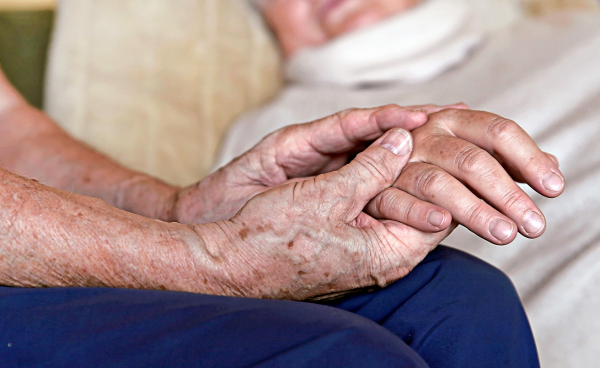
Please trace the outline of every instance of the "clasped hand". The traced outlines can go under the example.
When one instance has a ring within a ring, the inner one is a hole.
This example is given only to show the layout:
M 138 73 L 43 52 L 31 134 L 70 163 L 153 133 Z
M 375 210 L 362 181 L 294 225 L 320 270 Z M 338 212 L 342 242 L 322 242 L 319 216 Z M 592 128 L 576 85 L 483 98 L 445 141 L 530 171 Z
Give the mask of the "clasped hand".
M 180 194 L 176 209 L 180 221 L 190 223 L 216 222 L 214 235 L 204 239 L 225 272 L 221 284 L 227 294 L 245 296 L 291 299 L 311 299 L 334 296 L 351 290 L 386 285 L 406 275 L 460 223 L 494 244 L 509 244 L 518 232 L 528 237 L 539 237 L 545 229 L 545 219 L 540 210 L 514 181 L 524 181 L 545 197 L 556 197 L 564 190 L 564 180 L 555 158 L 541 151 L 529 136 L 514 122 L 489 113 L 469 110 L 463 105 L 441 107 L 428 105 L 407 109 L 391 105 L 379 108 L 348 110 L 314 122 L 286 127 L 268 136 L 252 149 L 198 184 L 185 190 Z

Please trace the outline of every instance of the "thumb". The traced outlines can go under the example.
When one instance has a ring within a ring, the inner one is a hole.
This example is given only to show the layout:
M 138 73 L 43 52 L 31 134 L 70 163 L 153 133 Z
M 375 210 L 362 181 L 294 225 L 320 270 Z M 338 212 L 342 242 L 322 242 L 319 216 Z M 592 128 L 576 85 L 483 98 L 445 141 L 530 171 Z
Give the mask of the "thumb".
M 349 199 L 349 208 L 351 216 L 357 216 L 372 199 L 385 189 L 392 186 L 409 160 L 413 146 L 411 134 L 406 130 L 399 128 L 394 128 L 386 133 L 365 150 L 357 155 L 354 160 L 336 172 L 333 180 L 339 183 L 344 197 Z

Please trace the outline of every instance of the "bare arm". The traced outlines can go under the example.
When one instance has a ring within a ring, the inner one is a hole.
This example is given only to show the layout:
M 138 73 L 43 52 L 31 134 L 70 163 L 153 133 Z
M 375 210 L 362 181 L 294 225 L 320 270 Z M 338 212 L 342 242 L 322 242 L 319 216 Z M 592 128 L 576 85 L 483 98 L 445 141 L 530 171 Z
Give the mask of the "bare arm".
M 246 158 L 225 170 L 220 171 L 187 188 L 176 188 L 150 176 L 126 168 L 71 137 L 42 112 L 28 105 L 4 77 L 0 69 L 0 167 L 28 178 L 35 179 L 48 186 L 66 191 L 101 199 L 115 207 L 150 218 L 183 223 L 207 223 L 230 218 L 253 196 L 293 178 L 309 176 L 328 170 L 337 169 L 368 142 L 394 127 L 402 127 L 409 130 L 419 127 L 428 120 L 425 111 L 406 109 L 396 106 L 355 111 L 351 110 L 325 118 L 305 127 L 294 127 L 270 142 L 275 146 L 257 148 L 251 156 L 255 158 L 262 155 L 261 151 L 270 156 L 276 153 L 284 156 L 292 149 L 303 164 L 286 174 L 277 167 L 273 167 L 273 172 L 265 173 Z M 439 111 L 442 107 L 430 107 L 430 111 Z M 270 163 L 271 157 L 264 162 Z
M 0 169 L 0 284 L 19 286 L 106 286 L 180 290 L 214 294 L 292 299 L 318 298 L 360 288 L 385 285 L 405 275 L 452 230 L 450 212 L 390 187 L 404 183 L 399 176 L 411 157 L 412 141 L 409 133 L 392 125 L 424 122 L 414 113 L 392 105 L 383 108 L 349 111 L 311 123 L 289 127 L 269 136 L 254 148 L 215 175 L 223 176 L 218 194 L 230 203 L 219 215 L 229 212 L 242 202 L 236 215 L 225 221 L 189 226 L 150 219 L 119 210 L 99 200 L 53 189 Z M 525 151 L 515 153 L 505 146 L 509 157 L 503 157 L 503 152 L 492 150 L 533 187 L 549 196 L 558 196 L 561 190 L 550 193 L 543 186 L 548 172 L 559 174 L 557 165 L 531 141 L 525 145 Z M 488 113 L 445 110 L 432 118 L 435 137 L 448 140 L 440 124 L 467 124 L 461 129 L 450 126 L 449 131 L 469 132 L 469 117 L 489 127 L 499 120 Z M 503 208 L 501 213 L 483 207 L 471 228 L 488 239 L 488 231 L 477 224 L 491 224 L 504 213 L 527 233 L 527 215 L 520 220 L 520 214 L 530 209 L 531 198 L 517 191 L 522 206 Z M 346 150 L 362 140 L 378 139 L 346 166 Z M 432 212 L 442 211 L 442 223 L 433 227 L 425 221 Z M 498 163 L 484 164 L 481 168 L 493 170 L 495 178 L 506 177 Z M 506 245 L 516 236 L 517 226 L 512 225 L 509 237 L 495 242 Z M 497 180 L 501 194 L 515 185 Z M 480 144 L 486 147 L 498 137 L 484 135 Z M 427 188 L 445 187 L 444 180 L 431 181 Z M 456 142 L 453 147 L 473 150 L 466 142 Z M 428 160 L 429 152 L 417 148 L 417 156 Z M 290 177 L 306 175 L 316 171 L 318 175 L 289 181 Z M 237 197 L 245 193 L 252 198 L 246 203 Z M 518 137 L 526 138 L 526 133 L 512 129 Z M 482 176 L 476 169 L 465 177 Z M 420 142 L 430 135 L 418 133 Z M 240 183 L 239 176 L 245 177 L 249 184 Z M 530 160 L 518 160 L 524 152 Z M 272 181 L 263 185 L 260 178 Z M 490 204 L 496 197 L 487 195 Z M 482 153 L 476 157 L 488 158 Z
M 0 285 L 33 287 L 94 286 L 177 290 L 212 294 L 295 299 L 304 299 L 371 285 L 375 282 L 373 272 L 385 283 L 389 269 L 401 270 L 388 277 L 396 278 L 407 272 L 450 231 L 431 234 L 407 230 L 402 242 L 387 230 L 394 222 L 383 225 L 362 215 L 360 209 L 383 188 L 391 185 L 408 159 L 409 149 L 398 156 L 379 144 L 360 154 L 355 163 L 343 172 L 332 173 L 308 180 L 302 191 L 294 193 L 299 184 L 292 183 L 261 194 L 241 217 L 226 221 L 190 226 L 151 219 L 117 209 L 101 200 L 55 189 L 0 168 Z M 128 173 L 111 162 L 78 145 L 71 151 L 62 145 L 75 143 L 43 116 L 32 119 L 38 112 L 28 108 L 15 93 L 3 100 L 3 117 L 11 116 L 9 123 L 4 125 L 3 144 L 11 147 L 3 151 L 3 160 L 14 170 L 35 172 L 38 168 L 60 187 L 69 184 L 61 178 L 70 175 L 70 170 L 90 170 L 102 179 L 103 171 L 115 184 Z M 423 124 L 423 113 L 408 112 L 398 107 L 349 112 L 341 120 L 333 118 L 296 128 L 301 138 L 312 132 L 330 131 L 327 127 L 349 127 L 327 133 L 339 146 L 354 145 L 345 139 L 356 129 L 370 139 L 382 136 L 381 126 L 399 124 L 417 115 Z M 411 244 L 410 258 L 405 254 L 397 259 L 407 260 L 383 265 L 373 264 L 370 247 L 393 242 L 403 249 L 409 239 Z M 355 212 L 349 218 L 330 215 L 330 207 L 338 207 L 340 199 Z M 357 202 L 354 193 L 367 193 L 353 185 L 364 182 L 371 194 Z M 319 169 L 331 161 L 327 157 L 313 157 Z M 270 139 L 253 151 L 255 156 L 273 143 Z M 36 149 L 35 142 L 41 145 L 41 153 L 26 152 L 28 148 Z M 88 153 L 92 169 L 81 163 Z M 62 153 L 56 163 L 48 152 Z M 318 239 L 312 239 L 314 229 L 327 229 L 318 233 Z M 310 264 L 316 265 L 310 273 L 304 269 Z M 110 169 L 125 174 L 111 176 Z M 362 228 L 376 226 L 376 233 Z M 347 227 L 349 232 L 336 233 L 343 227 Z M 22 123 L 18 118 L 21 113 L 26 115 Z M 368 178 L 372 168 L 376 178 Z M 345 240 L 331 242 L 341 235 Z M 285 209 L 274 211 L 274 205 Z M 399 136 L 410 137 L 405 131 Z M 322 247 L 331 249 L 323 254 Z M 222 185 L 220 191 L 230 191 Z M 11 139 L 26 145 L 14 144 Z M 377 173 L 388 173 L 380 178 Z M 65 164 L 71 167 L 62 171 Z
M 255 197 L 231 220 L 202 225 L 185 225 L 150 219 L 116 209 L 99 200 L 57 190 L 0 169 L 0 284 L 25 287 L 96 286 L 176 290 L 223 295 L 291 299 L 305 299 L 338 294 L 349 290 L 377 285 L 382 286 L 405 275 L 452 229 L 433 234 L 416 231 L 394 221 L 377 221 L 362 211 L 367 202 L 393 183 L 410 157 L 412 142 L 409 132 L 396 128 L 379 139 L 350 163 L 339 170 L 302 181 L 274 188 Z
M 172 211 L 178 189 L 147 175 L 126 168 L 71 137 L 65 132 L 45 114 L 28 105 L 9 83 L 0 70 L 0 166 L 25 177 L 35 179 L 46 185 L 63 190 L 102 199 L 112 206 L 148 217 L 172 221 L 176 220 Z
M 33 180 L 25 179 L 0 168 L 0 285 L 32 287 L 65 286 L 95 286 L 178 290 L 220 294 L 218 275 L 222 271 L 215 268 L 201 234 L 216 224 L 190 227 L 174 223 L 167 223 L 143 217 L 116 209 L 99 200 L 46 187 Z

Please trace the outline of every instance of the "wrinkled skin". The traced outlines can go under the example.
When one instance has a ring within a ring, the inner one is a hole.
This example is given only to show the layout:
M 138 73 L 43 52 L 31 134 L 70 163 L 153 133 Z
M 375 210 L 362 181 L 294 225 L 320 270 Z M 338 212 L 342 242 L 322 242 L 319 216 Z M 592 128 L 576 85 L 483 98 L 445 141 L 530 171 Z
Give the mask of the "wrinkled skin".
M 234 218 L 218 224 L 229 242 L 219 247 L 218 257 L 238 266 L 226 286 L 237 295 L 286 299 L 320 299 L 339 295 L 349 291 L 376 286 L 382 287 L 406 275 L 450 232 L 451 228 L 435 233 L 420 232 L 394 220 L 376 220 L 363 210 L 370 201 L 394 182 L 410 157 L 411 140 L 410 133 L 395 127 L 361 153 L 350 163 L 335 171 L 276 187 L 251 199 Z M 398 146 L 399 136 L 405 136 L 405 151 L 394 153 L 394 147 L 386 144 L 391 139 Z
M 508 244 L 514 239 L 518 231 L 529 237 L 539 237 L 545 229 L 543 214 L 531 199 L 514 182 L 526 182 L 544 196 L 557 197 L 564 189 L 564 180 L 554 157 L 542 152 L 526 133 L 515 123 L 491 113 L 467 110 L 465 104 L 451 105 L 454 109 L 430 105 L 409 108 L 410 110 L 421 109 L 430 113 L 429 121 L 421 126 L 423 118 L 393 106 L 377 109 L 345 111 L 311 124 L 289 126 L 270 135 L 247 153 L 196 185 L 187 189 L 180 197 L 179 219 L 187 223 L 204 223 L 231 218 L 250 198 L 271 188 L 303 177 L 312 176 L 341 168 L 356 151 L 361 149 L 361 143 L 373 139 L 392 126 L 400 126 L 410 131 L 414 126 L 415 151 L 407 167 L 394 185 L 398 189 L 388 188 L 367 208 L 379 218 L 394 219 L 423 231 L 435 232 L 447 228 L 452 218 L 484 238 L 496 244 Z M 330 131 L 332 127 L 354 133 L 351 139 L 342 138 L 338 143 L 308 139 Z M 359 135 L 356 123 L 365 120 L 369 122 Z M 498 238 L 491 234 L 494 227 L 500 228 Z
M 391 105 L 380 108 L 346 111 L 315 122 L 288 127 L 272 134 L 244 155 L 207 179 L 178 196 L 178 214 L 190 220 L 203 218 L 208 223 L 185 226 L 177 223 L 166 223 L 121 211 L 95 199 L 52 189 L 0 169 L 0 213 L 11 221 L 0 221 L 0 231 L 5 239 L 0 248 L 0 284 L 15 286 L 108 286 L 178 290 L 212 294 L 301 300 L 327 298 L 358 289 L 383 286 L 407 274 L 452 230 L 452 217 L 488 239 L 489 225 L 497 218 L 507 218 L 521 224 L 522 214 L 537 210 L 528 197 L 514 189 L 514 182 L 493 157 L 501 161 L 515 179 L 523 179 L 542 194 L 553 198 L 561 193 L 564 182 L 552 157 L 544 154 L 516 124 L 488 113 L 471 111 L 460 105 L 451 108 L 424 106 L 425 111 L 414 111 Z M 484 208 L 461 219 L 462 201 L 453 191 L 463 191 L 466 201 L 476 194 L 498 209 Z M 396 137 L 409 135 L 401 128 L 414 131 L 413 153 L 396 150 L 386 139 L 395 131 Z M 551 192 L 543 188 L 549 172 L 558 176 L 559 189 Z M 491 192 L 486 192 L 477 180 L 486 176 L 497 179 Z M 439 165 L 438 180 L 424 180 L 432 170 L 429 166 L 419 169 L 424 163 Z M 443 172 L 451 173 L 472 186 L 472 193 L 450 175 Z M 439 213 L 437 227 L 428 222 L 432 213 Z M 493 156 L 473 146 L 469 141 L 489 150 Z M 495 243 L 505 244 L 511 241 L 511 236 Z M 376 140 L 368 149 L 363 150 L 364 144 Z M 458 186 L 452 191 L 447 190 L 448 184 Z M 410 183 L 430 183 L 411 187 Z M 448 209 L 436 205 L 437 200 Z
M 290 181 L 298 180 L 339 169 L 348 162 L 349 158 L 361 151 L 372 141 L 378 138 L 388 130 L 394 127 L 400 127 L 410 131 L 421 126 L 427 121 L 427 113 L 436 112 L 448 107 L 430 105 L 403 108 L 396 105 L 389 105 L 384 107 L 369 109 L 350 109 L 310 123 L 288 126 L 277 131 L 268 136 L 246 153 L 200 182 L 186 189 L 179 194 L 175 214 L 180 223 L 205 223 L 228 219 L 235 215 L 249 199 L 258 194 Z M 423 230 L 438 231 L 441 228 L 425 225 Z M 422 229 L 422 220 L 412 224 Z M 445 211 L 434 205 L 431 210 Z M 456 107 L 461 105 L 450 105 L 449 107 Z
M 410 8 L 419 3 L 422 0 L 260 0 L 259 4 L 262 12 L 277 38 L 285 56 L 291 56 L 299 50 L 306 47 L 319 46 L 334 38 L 362 27 L 376 23 L 390 16 Z
M 514 122 L 491 113 L 470 110 L 448 109 L 431 115 L 427 124 L 413 131 L 416 146 L 413 156 L 394 186 L 402 191 L 390 188 L 387 195 L 397 201 L 396 197 L 412 195 L 422 200 L 436 204 L 450 211 L 454 220 L 468 228 L 481 237 L 495 244 L 507 244 L 513 241 L 518 232 L 529 238 L 539 237 L 545 230 L 546 222 L 543 214 L 530 197 L 518 187 L 515 181 L 527 183 L 539 193 L 552 199 L 563 192 L 565 183 L 555 157 L 541 151 L 527 133 Z M 381 212 L 382 217 L 393 218 L 393 206 L 389 205 Z
M 530 198 L 516 185 L 514 180 L 525 181 L 541 194 L 550 197 L 558 197 L 564 188 L 564 180 L 554 157 L 541 151 L 524 131 L 513 122 L 490 113 L 466 110 L 466 105 L 451 110 L 428 106 L 431 114 L 427 123 L 414 130 L 414 151 L 411 157 L 395 155 L 380 146 L 381 138 L 360 154 L 348 166 L 341 166 L 348 154 L 322 155 L 296 144 L 280 138 L 301 137 L 296 129 L 313 129 L 318 123 L 288 127 L 268 137 L 247 153 L 215 175 L 214 180 L 224 175 L 234 179 L 236 170 L 249 166 L 255 175 L 246 185 L 247 194 L 261 189 L 267 191 L 250 199 L 232 220 L 218 222 L 218 241 L 211 246 L 218 258 L 233 266 L 229 279 L 220 281 L 234 295 L 291 299 L 316 299 L 332 297 L 357 289 L 384 286 L 406 275 L 455 228 L 450 223 L 451 217 L 495 244 L 510 244 L 518 231 L 531 238 L 540 236 L 546 227 L 543 215 Z M 383 110 L 351 110 L 335 117 L 323 119 L 319 124 L 337 123 L 354 114 L 372 116 Z M 231 212 L 243 201 L 244 185 L 237 189 L 223 191 L 239 194 L 226 208 Z M 436 229 L 426 221 L 433 210 L 443 213 L 441 225 Z M 308 166 L 327 173 L 305 179 L 288 180 L 290 176 L 309 175 Z M 313 153 L 317 159 L 298 160 L 298 153 Z M 507 227 L 500 226 L 500 236 L 494 236 L 498 220 L 506 222 Z M 268 147 L 277 147 L 287 153 L 280 156 Z M 213 193 L 218 202 L 227 202 L 227 196 L 219 198 L 216 189 Z M 220 190 L 231 182 L 222 178 Z M 536 213 L 540 218 L 534 220 L 529 213 Z M 384 119 L 370 119 L 365 121 L 379 121 L 378 127 Z M 390 105 L 382 109 L 396 109 Z M 297 133 L 286 135 L 286 130 Z M 265 184 L 260 180 L 272 180 Z
M 290 299 L 313 299 L 333 296 L 360 288 L 383 286 L 405 275 L 453 229 L 452 218 L 495 244 L 508 244 L 520 230 L 525 236 L 536 237 L 544 233 L 543 215 L 513 181 L 523 180 L 544 196 L 556 197 L 565 187 L 556 160 L 540 151 L 528 135 L 512 122 L 486 112 L 469 111 L 465 105 L 429 106 L 407 109 L 394 105 L 371 109 L 351 109 L 311 123 L 290 126 L 271 134 L 244 155 L 196 185 L 185 189 L 175 188 L 142 173 L 131 171 L 68 136 L 46 115 L 28 105 L 0 73 L 0 276 L 0 285 L 28 287 L 95 286 L 177 290 L 211 294 Z M 500 238 L 494 237 L 493 224 L 500 220 L 508 224 Z M 196 224 L 189 226 L 155 219 Z

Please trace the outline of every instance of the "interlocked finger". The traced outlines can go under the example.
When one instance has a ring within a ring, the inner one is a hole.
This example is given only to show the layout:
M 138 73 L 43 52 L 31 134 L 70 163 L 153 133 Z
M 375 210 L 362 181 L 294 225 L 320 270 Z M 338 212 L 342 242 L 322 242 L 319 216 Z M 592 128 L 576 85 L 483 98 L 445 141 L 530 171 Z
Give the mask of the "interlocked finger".
M 423 163 L 414 162 L 407 165 L 395 184 L 396 187 L 420 199 L 445 208 L 450 212 L 453 220 L 461 224 L 480 236 L 496 244 L 508 244 L 516 237 L 517 229 L 515 222 L 479 198 L 453 176 L 436 166 Z
M 452 217 L 449 211 L 441 207 L 419 199 L 407 193 L 396 188 L 388 188 L 381 193 L 367 205 L 364 211 L 376 219 L 389 220 L 393 220 L 404 224 L 424 232 L 438 232 L 447 228 L 452 223 Z
M 471 143 L 457 137 L 441 134 L 422 141 L 416 152 L 436 152 L 437 154 L 426 154 L 427 162 L 441 169 L 467 185 L 471 191 L 513 221 L 518 225 L 520 233 L 528 237 L 539 237 L 545 229 L 545 220 L 541 211 L 527 194 L 515 183 L 515 179 L 510 176 L 505 169 L 490 153 Z M 553 162 L 542 152 L 547 161 L 551 163 Z
M 431 115 L 431 120 L 437 120 L 446 126 L 451 133 L 457 137 L 480 147 L 499 159 L 504 164 L 518 177 L 522 179 L 540 194 L 552 198 L 561 194 L 564 189 L 564 178 L 558 167 L 557 161 L 541 150 L 527 133 L 517 124 L 513 121 L 494 114 L 479 111 L 452 109 Z

